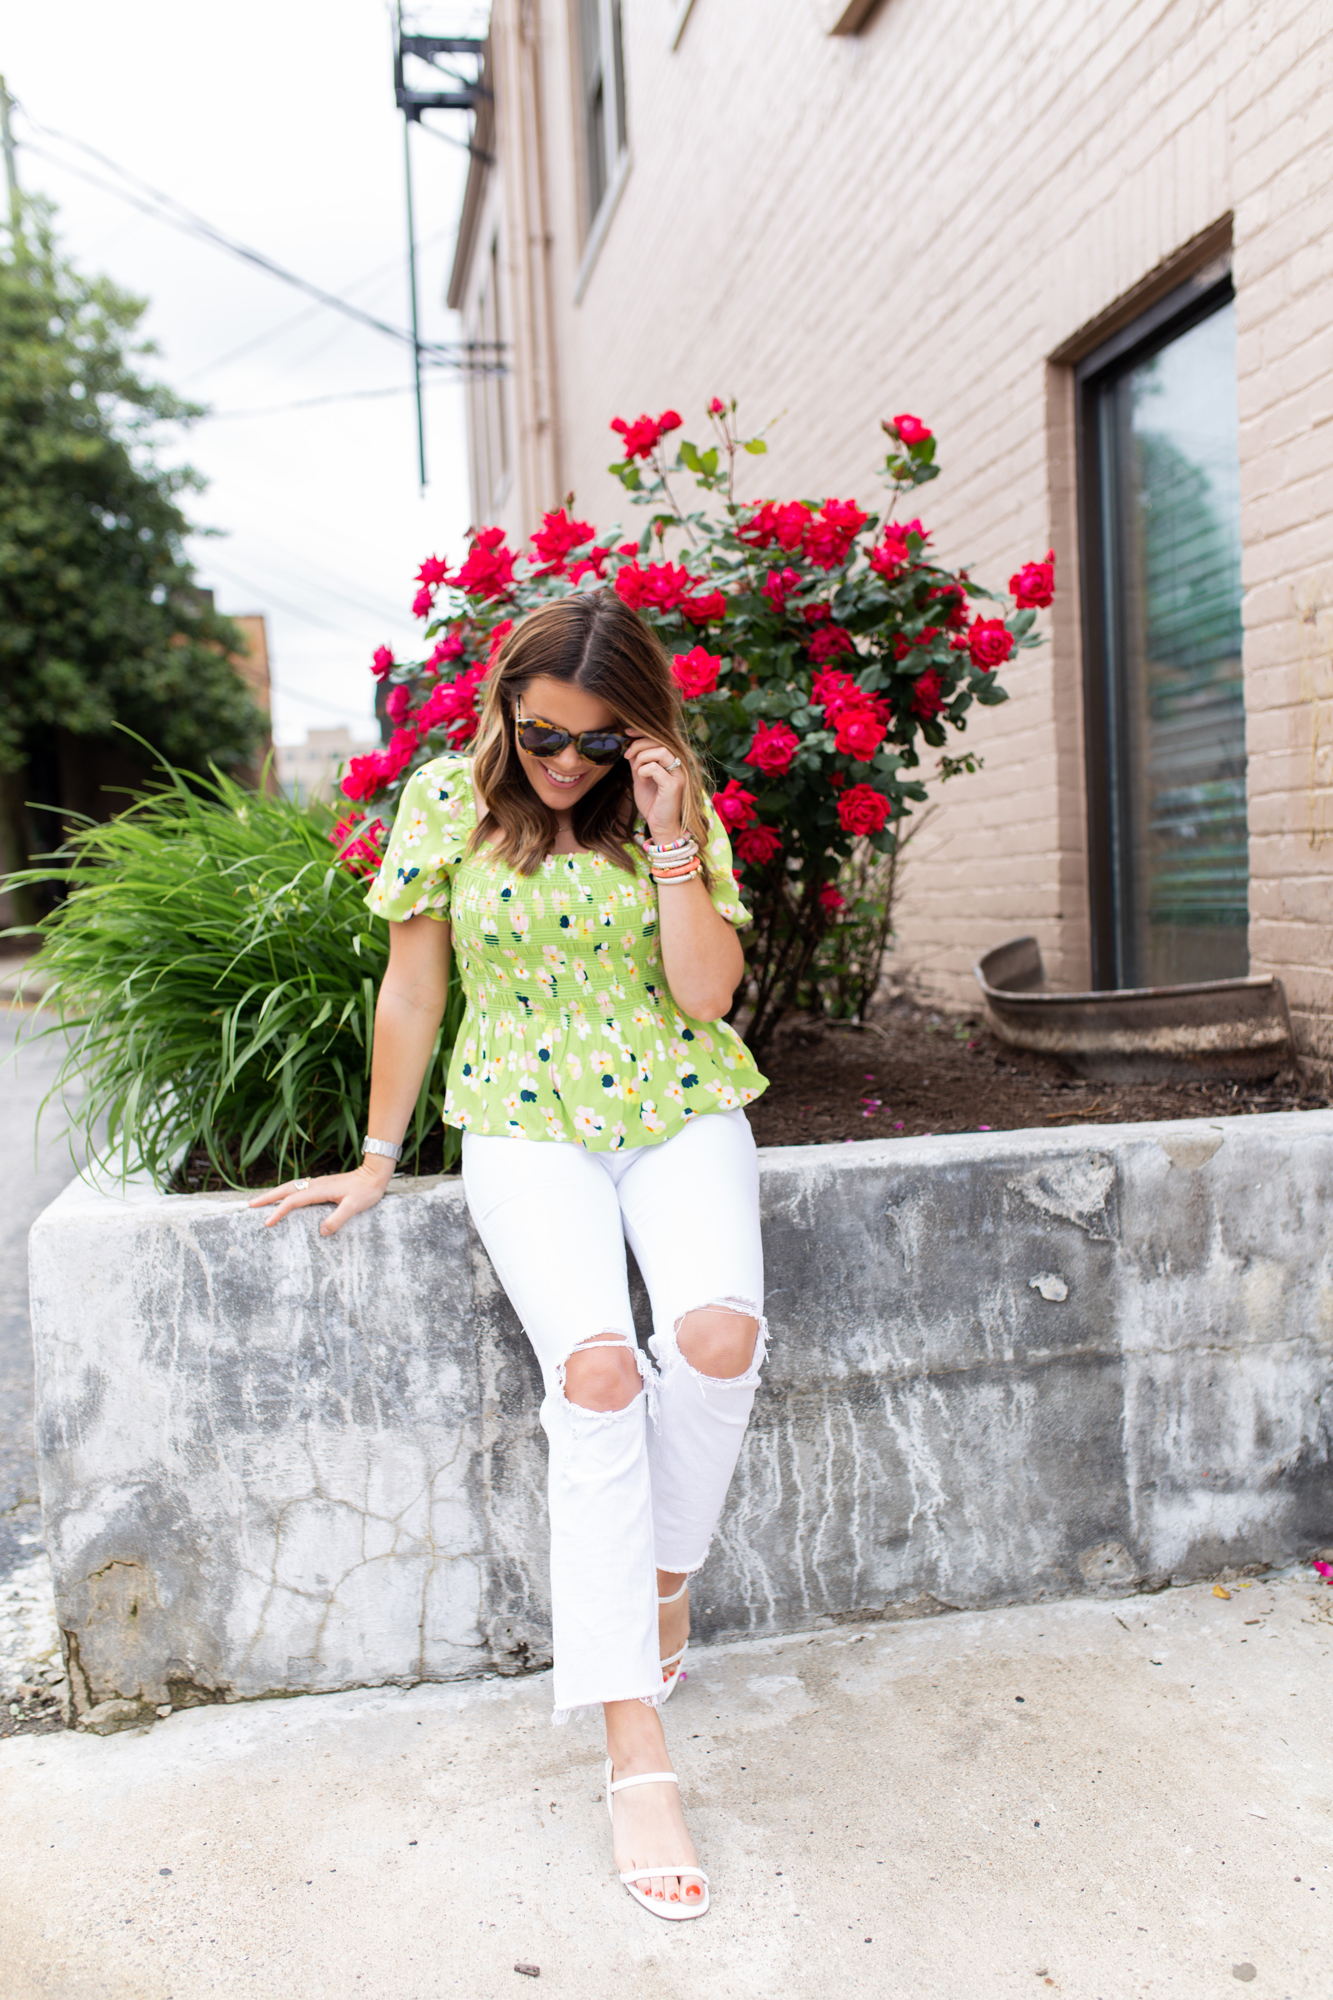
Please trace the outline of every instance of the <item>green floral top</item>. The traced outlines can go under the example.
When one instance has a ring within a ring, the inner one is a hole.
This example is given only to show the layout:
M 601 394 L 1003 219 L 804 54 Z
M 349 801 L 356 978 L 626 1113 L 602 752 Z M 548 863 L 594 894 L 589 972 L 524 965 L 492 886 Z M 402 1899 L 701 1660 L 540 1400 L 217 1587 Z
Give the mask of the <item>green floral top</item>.
M 636 870 L 629 875 L 598 853 L 549 855 L 529 877 L 484 848 L 470 857 L 465 852 L 477 818 L 470 757 L 449 753 L 418 769 L 405 788 L 381 867 L 366 898 L 372 912 L 399 922 L 423 913 L 450 923 L 468 1007 L 452 1057 L 443 1115 L 446 1123 L 478 1133 L 572 1142 L 600 1151 L 653 1144 L 671 1137 L 693 1116 L 747 1105 L 767 1087 L 742 1041 L 725 1022 L 701 1023 L 678 1010 L 662 977 L 656 889 L 639 848 L 627 842 Z M 706 841 L 715 908 L 738 928 L 751 920 L 738 898 L 727 833 L 713 812 Z

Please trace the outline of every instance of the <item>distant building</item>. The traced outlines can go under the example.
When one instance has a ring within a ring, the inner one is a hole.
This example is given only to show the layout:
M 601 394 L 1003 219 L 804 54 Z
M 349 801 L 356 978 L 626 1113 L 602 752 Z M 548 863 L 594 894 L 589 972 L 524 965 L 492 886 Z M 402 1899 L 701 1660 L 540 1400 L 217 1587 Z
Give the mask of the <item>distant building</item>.
M 973 712 L 966 741 L 985 769 L 950 782 L 906 864 L 896 961 L 949 1003 L 976 1005 L 972 962 L 999 941 L 1035 933 L 1057 984 L 1129 987 L 1265 972 L 1283 977 L 1301 1050 L 1333 1074 L 1333 260 L 1329 247 L 1333 14 L 1304 0 L 979 8 L 964 0 L 494 0 L 485 77 L 449 293 L 471 340 L 504 343 L 509 368 L 469 384 L 473 518 L 524 538 L 574 488 L 580 514 L 606 528 L 628 512 L 608 472 L 611 419 L 675 407 L 698 438 L 708 397 L 739 395 L 745 423 L 769 424 L 769 456 L 747 467 L 744 498 L 840 496 L 878 507 L 879 419 L 908 410 L 936 431 L 944 477 L 915 499 L 940 557 L 995 581 L 1054 548 L 1058 583 L 1048 646 L 1013 663 L 1006 706 Z
M 261 613 L 229 614 L 244 634 L 246 651 L 232 656 L 232 663 L 255 703 L 267 717 L 271 715 L 271 684 L 270 663 L 265 615 Z M 258 789 L 264 781 L 265 768 L 269 767 L 266 790 L 276 789 L 276 780 L 269 762 L 273 753 L 271 726 L 266 730 L 250 761 L 237 767 L 234 774 L 240 782 Z
M 317 798 L 332 802 L 336 798 L 338 775 L 342 767 L 351 756 L 368 754 L 380 747 L 377 742 L 354 740 L 347 726 L 309 729 L 303 744 L 278 746 L 275 760 L 278 783 L 283 791 L 301 804 Z

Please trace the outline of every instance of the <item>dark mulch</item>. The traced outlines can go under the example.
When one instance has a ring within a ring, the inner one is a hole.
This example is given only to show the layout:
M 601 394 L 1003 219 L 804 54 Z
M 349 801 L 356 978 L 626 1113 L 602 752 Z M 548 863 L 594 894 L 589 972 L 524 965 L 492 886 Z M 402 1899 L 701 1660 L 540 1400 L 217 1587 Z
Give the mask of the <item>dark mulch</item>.
M 1081 1081 L 1053 1059 L 1010 1049 L 992 1035 L 978 1016 L 951 1017 L 901 997 L 876 1011 L 872 1028 L 854 1028 L 800 1018 L 782 1024 L 762 1065 L 771 1085 L 748 1113 L 761 1145 L 793 1145 L 977 1131 L 1056 1127 L 1068 1123 L 1114 1123 L 1322 1108 L 1330 1099 L 1291 1073 L 1263 1085 L 1197 1082 L 1109 1085 Z
M 1057 1127 L 1062 1124 L 1140 1122 L 1183 1117 L 1215 1117 L 1326 1107 L 1333 1100 L 1291 1072 L 1262 1085 L 1197 1082 L 1109 1085 L 1074 1078 L 1057 1060 L 1010 1049 L 992 1035 L 978 1016 L 952 1017 L 901 996 L 876 1011 L 872 1025 L 860 1028 L 797 1017 L 780 1026 L 761 1065 L 770 1085 L 748 1114 L 761 1145 L 796 1145 L 974 1131 Z M 215 1192 L 229 1185 L 200 1152 L 187 1161 L 173 1184 L 176 1192 Z M 441 1171 L 442 1133 L 428 1134 L 419 1161 L 406 1169 L 425 1175 Z M 272 1159 L 255 1162 L 243 1178 L 252 1189 L 275 1185 L 284 1175 Z M 303 1169 L 309 1175 L 336 1168 L 314 1162 Z

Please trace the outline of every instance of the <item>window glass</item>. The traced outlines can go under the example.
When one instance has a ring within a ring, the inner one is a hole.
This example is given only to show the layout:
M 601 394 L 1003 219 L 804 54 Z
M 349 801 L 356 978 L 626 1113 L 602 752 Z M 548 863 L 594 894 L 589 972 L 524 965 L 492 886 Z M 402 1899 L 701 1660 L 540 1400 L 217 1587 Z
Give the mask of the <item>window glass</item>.
M 587 211 L 584 224 L 590 228 L 601 206 L 626 141 L 624 58 L 620 0 L 578 0 L 583 126 Z
M 605 192 L 607 183 L 607 146 L 605 88 L 602 31 L 602 0 L 580 0 L 580 19 L 583 79 L 588 220 L 595 216 Z
M 1147 986 L 1240 976 L 1248 972 L 1248 861 L 1245 786 L 1245 727 L 1241 666 L 1241 564 L 1234 306 L 1230 302 L 1099 383 L 1095 390 L 1103 578 L 1109 881 L 1116 985 Z

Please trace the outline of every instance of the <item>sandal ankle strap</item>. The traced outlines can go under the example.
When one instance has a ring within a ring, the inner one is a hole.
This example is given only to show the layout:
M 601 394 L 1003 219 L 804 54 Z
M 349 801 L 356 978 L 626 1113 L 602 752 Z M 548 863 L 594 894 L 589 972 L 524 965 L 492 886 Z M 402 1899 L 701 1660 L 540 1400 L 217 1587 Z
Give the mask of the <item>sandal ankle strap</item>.
M 666 1782 L 679 1786 L 679 1777 L 671 1772 L 657 1772 L 627 1777 L 609 1784 L 608 1789 L 611 1794 L 625 1788 L 649 1783 Z M 661 1873 L 661 1870 L 652 1870 L 653 1873 Z
M 659 1595 L 658 1600 L 659 1606 L 672 1604 L 680 1599 L 688 1590 L 690 1580 L 688 1576 L 675 1593 L 665 1597 Z
M 665 1876 L 688 1877 L 709 1884 L 709 1877 L 701 1868 L 690 1867 L 677 1863 L 671 1863 L 640 1868 L 630 1871 L 621 1872 L 620 1877 L 621 1881 L 627 1883 L 635 1882 L 655 1876 Z

